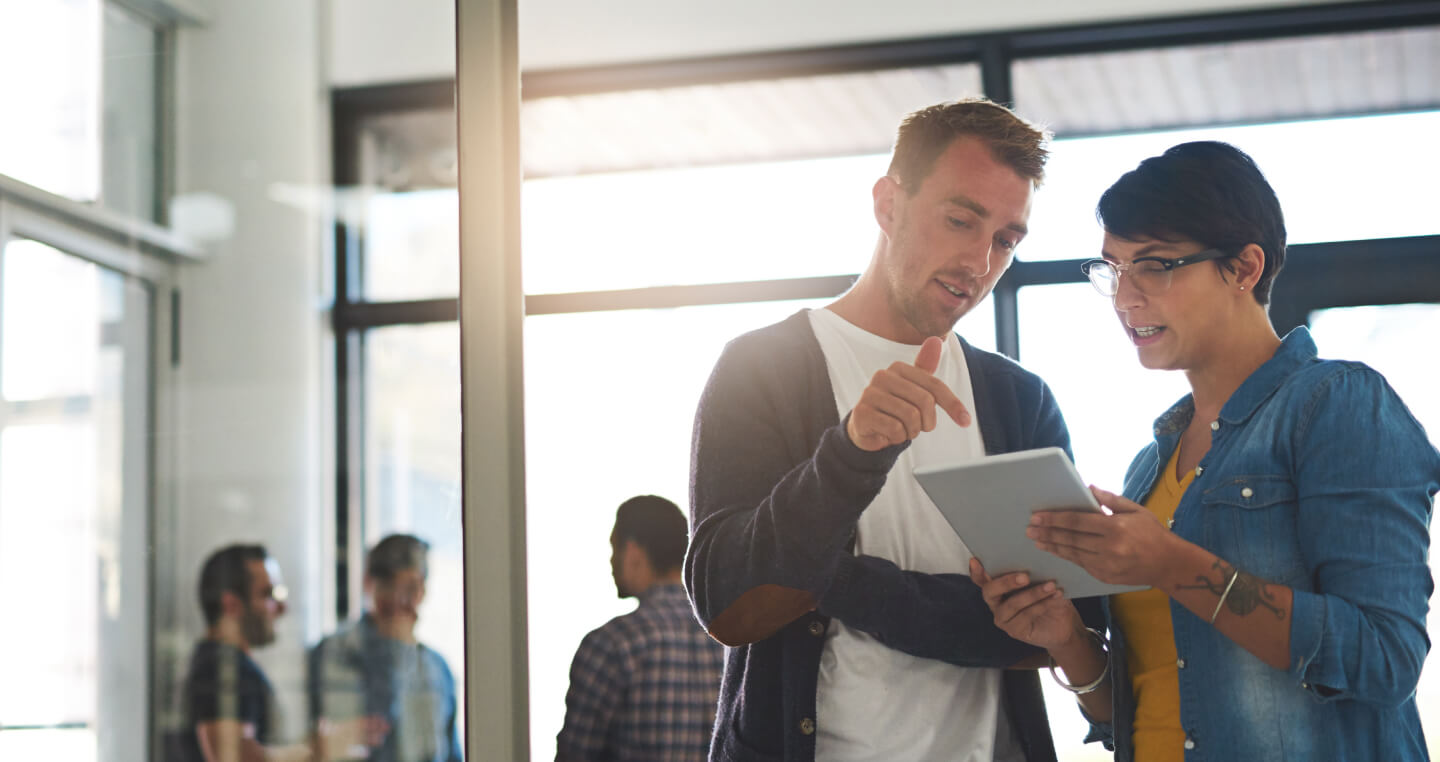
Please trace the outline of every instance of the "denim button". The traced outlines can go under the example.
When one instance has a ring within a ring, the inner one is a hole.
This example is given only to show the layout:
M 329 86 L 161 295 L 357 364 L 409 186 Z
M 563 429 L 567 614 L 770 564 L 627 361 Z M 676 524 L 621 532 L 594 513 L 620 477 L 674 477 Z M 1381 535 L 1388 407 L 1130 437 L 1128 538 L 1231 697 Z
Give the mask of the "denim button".
M 806 717 L 801 720 L 799 724 L 799 728 L 802 734 L 807 735 L 812 735 L 815 731 L 815 722 L 810 718 Z
M 1169 528 L 1173 529 L 1174 524 L 1175 522 L 1173 517 L 1169 519 L 1167 519 L 1167 528 Z
M 1212 431 L 1217 431 L 1220 427 L 1220 422 L 1217 420 L 1210 422 L 1210 427 Z
M 1184 669 L 1186 666 L 1186 661 L 1182 658 L 1178 658 L 1176 664 L 1179 669 Z
M 1195 742 L 1191 739 L 1187 737 L 1184 743 L 1184 748 L 1187 750 L 1193 750 L 1196 746 Z
M 1253 489 L 1249 487 L 1246 487 L 1241 490 L 1242 497 L 1246 498 L 1250 498 L 1254 495 Z
M 1203 466 L 1197 466 L 1194 473 L 1198 478 L 1203 472 Z

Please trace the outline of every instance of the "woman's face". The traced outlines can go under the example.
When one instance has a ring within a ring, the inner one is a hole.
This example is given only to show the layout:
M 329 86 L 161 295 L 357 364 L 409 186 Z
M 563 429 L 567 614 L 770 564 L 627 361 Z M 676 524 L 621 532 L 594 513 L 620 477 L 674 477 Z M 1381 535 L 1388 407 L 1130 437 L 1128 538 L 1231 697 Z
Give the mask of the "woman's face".
M 1213 261 L 1196 263 L 1170 270 L 1168 280 L 1138 277 L 1138 267 L 1125 269 L 1139 258 L 1152 257 L 1175 259 L 1199 253 L 1208 247 L 1200 243 L 1186 240 L 1174 242 L 1155 239 L 1127 240 L 1106 232 L 1101 257 L 1125 270 L 1112 301 L 1115 311 L 1143 366 L 1151 369 L 1188 370 L 1204 366 L 1223 348 L 1222 337 L 1228 302 L 1224 297 L 1233 286 L 1226 283 Z

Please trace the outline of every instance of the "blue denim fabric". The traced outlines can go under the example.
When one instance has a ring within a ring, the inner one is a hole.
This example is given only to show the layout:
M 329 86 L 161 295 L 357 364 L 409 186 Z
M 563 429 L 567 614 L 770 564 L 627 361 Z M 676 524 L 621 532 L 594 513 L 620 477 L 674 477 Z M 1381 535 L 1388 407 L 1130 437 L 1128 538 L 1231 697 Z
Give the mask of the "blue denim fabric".
M 1288 671 L 1271 668 L 1172 599 L 1171 612 L 1178 655 L 1182 726 L 1187 735 L 1187 762 L 1202 760 L 1428 760 L 1414 693 L 1430 643 L 1424 625 L 1433 584 L 1427 561 L 1430 516 L 1440 481 L 1440 457 L 1416 420 L 1380 375 L 1361 363 L 1319 360 L 1307 329 L 1296 328 L 1273 357 L 1248 378 L 1224 405 L 1199 472 L 1176 509 L 1173 532 L 1246 572 L 1295 590 Z M 1147 497 L 1194 413 L 1189 395 L 1155 421 L 1155 441 L 1140 452 L 1128 471 L 1123 494 L 1140 503 Z M 1114 686 L 1114 725 L 1094 723 L 1088 740 L 1103 740 L 1122 762 L 1133 760 L 1132 725 L 1135 707 L 1125 663 L 1125 634 L 1116 629 L 1107 604 Z M 1272 616 L 1262 607 L 1249 616 Z

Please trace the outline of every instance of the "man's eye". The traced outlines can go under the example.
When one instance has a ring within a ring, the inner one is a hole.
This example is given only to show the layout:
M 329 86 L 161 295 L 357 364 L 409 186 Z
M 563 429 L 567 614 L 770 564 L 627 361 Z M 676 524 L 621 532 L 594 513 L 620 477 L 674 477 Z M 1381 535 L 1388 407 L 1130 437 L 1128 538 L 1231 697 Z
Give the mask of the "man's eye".
M 1013 251 L 1019 246 L 1019 241 L 1005 238 L 997 238 L 996 241 L 998 246 L 1008 252 Z
M 969 223 L 964 220 L 947 216 L 947 221 L 951 226 L 963 228 L 969 227 Z

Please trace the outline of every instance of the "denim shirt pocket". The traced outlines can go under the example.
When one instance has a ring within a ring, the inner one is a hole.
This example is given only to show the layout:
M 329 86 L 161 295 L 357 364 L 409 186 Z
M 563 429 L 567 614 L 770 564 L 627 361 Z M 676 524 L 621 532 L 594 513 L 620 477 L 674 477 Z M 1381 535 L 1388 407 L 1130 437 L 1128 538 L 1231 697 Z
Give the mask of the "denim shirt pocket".
M 1204 510 L 1202 537 L 1205 546 L 1230 564 L 1268 581 L 1291 585 L 1308 578 L 1299 546 L 1296 522 L 1298 505 L 1295 484 L 1285 475 L 1243 475 L 1229 478 L 1205 490 L 1201 500 Z

